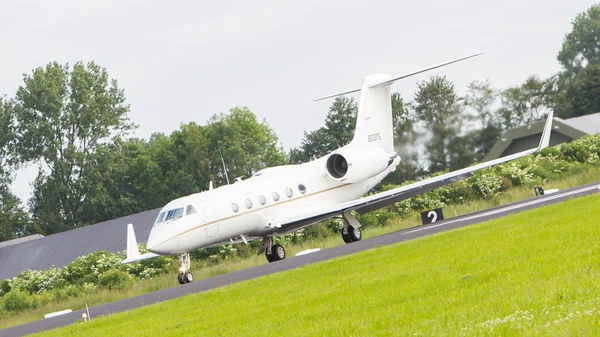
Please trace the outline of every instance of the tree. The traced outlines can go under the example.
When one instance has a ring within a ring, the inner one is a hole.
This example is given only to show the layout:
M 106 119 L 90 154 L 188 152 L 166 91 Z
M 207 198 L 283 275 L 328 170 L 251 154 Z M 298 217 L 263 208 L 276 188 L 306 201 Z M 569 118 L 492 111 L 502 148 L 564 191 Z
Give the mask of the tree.
M 225 177 L 222 170 L 221 159 L 219 152 L 222 152 L 228 173 L 230 178 L 241 177 L 250 177 L 257 171 L 266 167 L 282 165 L 286 163 L 286 157 L 275 133 L 265 121 L 258 122 L 256 116 L 246 107 L 237 107 L 230 110 L 228 114 L 215 115 L 209 120 L 208 131 L 206 137 L 209 144 L 209 155 L 211 159 L 211 172 L 219 184 L 226 184 Z
M 535 75 L 527 78 L 525 82 L 520 86 L 511 87 L 501 92 L 502 108 L 498 110 L 503 129 L 507 129 L 531 123 L 542 119 L 553 106 L 555 91 L 555 84 L 553 76 L 546 80 L 541 80 Z
M 86 184 L 86 177 L 92 173 L 91 159 L 99 146 L 126 134 L 133 126 L 128 119 L 127 114 L 129 107 L 125 102 L 124 91 L 119 88 L 116 80 L 109 80 L 107 71 L 93 62 L 86 64 L 78 62 L 71 69 L 68 64 L 63 65 L 53 62 L 43 67 L 34 69 L 31 74 L 24 74 L 24 84 L 18 88 L 14 101 L 14 109 L 19 125 L 17 129 L 17 137 L 20 144 L 19 155 L 23 161 L 40 163 L 39 173 L 34 182 L 34 191 L 30 206 L 33 217 L 40 225 L 45 235 L 88 224 L 83 221 L 82 206 L 89 198 L 89 188 Z
M 572 116 L 576 117 L 594 113 L 600 112 L 600 64 L 588 64 L 575 78 L 573 82 L 570 84 L 565 93 L 567 104 L 570 108 Z
M 494 89 L 489 81 L 482 82 L 478 81 L 472 81 L 467 88 L 467 93 L 463 100 L 464 105 L 471 111 L 472 118 L 477 122 L 476 128 L 472 131 L 467 133 L 463 141 L 468 141 L 469 145 L 474 145 L 474 160 L 479 161 L 483 159 L 499 138 L 501 130 L 493 106 L 498 99 L 498 91 Z M 455 151 L 461 150 L 457 147 Z M 453 145 L 458 146 L 459 142 Z
M 572 31 L 566 34 L 563 41 L 562 48 L 557 57 L 558 61 L 565 69 L 564 75 L 569 78 L 573 78 L 589 64 L 600 64 L 600 4 L 594 4 L 587 11 L 579 14 L 572 22 Z
M 28 216 L 21 206 L 21 202 L 10 190 L 10 185 L 12 181 L 12 168 L 16 163 L 16 159 L 14 155 L 15 137 L 14 131 L 15 123 L 10 103 L 6 104 L 1 96 L 0 98 L 0 242 L 12 239 L 29 234 L 33 229 L 29 224 Z
M 291 150 L 289 154 L 289 162 L 294 163 L 301 163 L 311 161 L 323 156 L 349 143 L 353 138 L 356 125 L 356 117 L 358 109 L 356 101 L 350 97 L 341 96 L 336 97 L 330 108 L 325 120 L 325 125 L 317 130 L 309 132 L 304 131 L 304 137 L 299 147 Z
M 396 184 L 400 184 L 406 181 L 413 180 L 422 174 L 418 164 L 418 155 L 414 143 L 416 136 L 414 119 L 399 93 L 393 93 L 391 98 L 394 138 L 394 146 L 396 153 L 402 158 L 395 171 L 389 175 L 384 179 L 383 184 L 389 183 Z
M 413 105 L 416 115 L 421 121 L 430 135 L 430 138 L 425 145 L 429 162 L 428 172 L 433 173 L 451 168 L 451 162 L 456 160 L 451 154 L 451 144 L 459 136 L 460 128 L 459 118 L 460 108 L 458 104 L 459 98 L 455 91 L 453 84 L 444 77 L 438 76 L 432 76 L 429 81 L 418 83 Z

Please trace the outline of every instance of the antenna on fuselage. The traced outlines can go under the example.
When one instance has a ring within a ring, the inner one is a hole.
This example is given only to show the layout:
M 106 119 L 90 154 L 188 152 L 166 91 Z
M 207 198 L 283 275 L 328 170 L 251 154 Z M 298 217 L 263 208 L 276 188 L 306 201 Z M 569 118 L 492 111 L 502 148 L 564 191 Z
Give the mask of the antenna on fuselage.
M 230 183 L 228 177 L 228 175 L 226 167 L 222 153 L 220 146 L 220 142 L 218 138 L 217 139 L 217 143 L 219 152 L 222 162 L 223 167 L 227 182 L 228 186 Z
M 213 190 L 213 181 L 210 181 L 209 186 L 209 191 L 212 190 Z

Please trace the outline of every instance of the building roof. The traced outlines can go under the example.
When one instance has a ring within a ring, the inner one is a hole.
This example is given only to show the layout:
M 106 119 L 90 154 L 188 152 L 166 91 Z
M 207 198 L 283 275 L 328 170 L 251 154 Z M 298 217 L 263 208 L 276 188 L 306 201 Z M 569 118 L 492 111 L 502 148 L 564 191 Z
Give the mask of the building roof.
M 522 126 L 507 130 L 495 144 L 482 161 L 487 161 L 536 147 L 544 127 L 545 121 L 540 121 L 531 124 Z M 551 146 L 561 143 L 569 142 L 587 135 L 600 133 L 600 113 L 578 117 L 565 120 L 557 117 L 553 118 L 553 126 L 550 141 Z
M 25 270 L 47 270 L 53 266 L 61 267 L 71 262 L 80 256 L 100 250 L 105 250 L 113 252 L 121 252 L 126 250 L 127 225 L 132 222 L 138 242 L 147 242 L 148 236 L 160 209 L 152 210 L 100 223 L 15 244 L 0 247 L 0 280 L 13 277 Z
M 2 242 L 0 242 L 0 248 L 25 242 L 41 238 L 45 237 L 44 236 L 39 234 L 35 234 L 28 236 L 14 239 Z
M 593 134 L 600 133 L 600 112 L 594 114 L 577 117 L 572 118 L 562 121 L 571 126 L 588 134 Z

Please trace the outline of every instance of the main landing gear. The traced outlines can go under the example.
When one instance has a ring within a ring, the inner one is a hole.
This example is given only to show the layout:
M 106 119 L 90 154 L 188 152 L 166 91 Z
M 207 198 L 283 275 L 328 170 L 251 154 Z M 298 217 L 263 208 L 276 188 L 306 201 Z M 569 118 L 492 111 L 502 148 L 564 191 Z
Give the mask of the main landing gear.
M 344 223 L 344 226 L 342 230 L 342 238 L 345 243 L 350 243 L 360 241 L 362 238 L 362 232 L 360 228 L 361 226 L 359 222 L 351 215 L 350 211 L 345 211 L 342 215 Z
M 273 244 L 273 237 L 264 237 L 262 241 L 261 245 L 258 251 L 258 256 L 264 252 L 268 262 L 273 262 L 285 259 L 286 255 L 285 249 L 282 245 L 278 244 Z
M 193 274 L 189 271 L 190 267 L 190 257 L 189 253 L 184 253 L 179 256 L 179 258 L 181 262 L 181 266 L 179 270 L 180 272 L 178 275 L 178 280 L 181 285 L 188 283 L 191 283 L 193 280 Z

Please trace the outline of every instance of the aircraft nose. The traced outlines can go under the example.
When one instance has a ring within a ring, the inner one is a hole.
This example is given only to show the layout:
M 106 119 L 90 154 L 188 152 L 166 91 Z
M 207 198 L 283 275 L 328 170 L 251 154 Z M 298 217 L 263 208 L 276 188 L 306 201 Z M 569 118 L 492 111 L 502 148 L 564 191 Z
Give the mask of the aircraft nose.
M 156 228 L 153 228 L 150 233 L 149 236 L 146 246 L 147 249 L 152 252 L 156 253 L 156 251 L 154 251 L 159 243 L 158 241 L 158 237 L 157 233 Z

